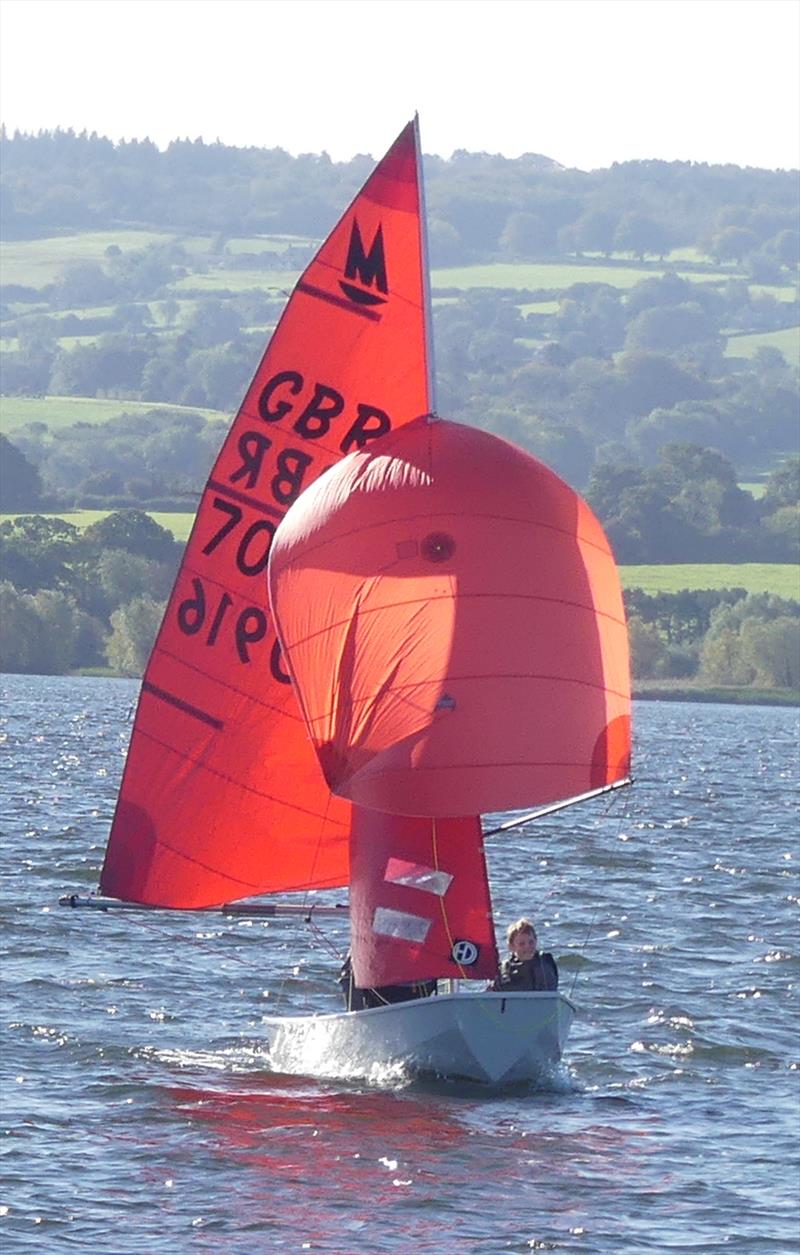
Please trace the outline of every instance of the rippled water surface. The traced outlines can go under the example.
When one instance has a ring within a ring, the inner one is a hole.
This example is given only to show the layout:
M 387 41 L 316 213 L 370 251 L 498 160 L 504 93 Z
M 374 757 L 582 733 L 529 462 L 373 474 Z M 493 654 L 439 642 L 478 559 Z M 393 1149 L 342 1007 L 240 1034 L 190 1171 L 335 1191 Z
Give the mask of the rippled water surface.
M 555 817 L 488 847 L 498 921 L 532 913 L 579 1007 L 562 1073 L 549 1090 L 491 1094 L 443 1085 L 422 1087 L 396 1075 L 344 1079 L 278 1075 L 268 1069 L 261 1018 L 266 1013 L 337 1009 L 336 954 L 347 942 L 342 922 L 311 930 L 302 923 L 234 920 L 214 915 L 96 916 L 57 907 L 58 894 L 95 888 L 137 687 L 126 681 L 5 677 L 3 714 L 4 1032 L 2 1250 L 138 1253 L 315 1251 L 349 1253 L 652 1252 L 798 1252 L 797 905 L 797 714 L 779 709 L 641 703 L 636 710 L 636 789 Z

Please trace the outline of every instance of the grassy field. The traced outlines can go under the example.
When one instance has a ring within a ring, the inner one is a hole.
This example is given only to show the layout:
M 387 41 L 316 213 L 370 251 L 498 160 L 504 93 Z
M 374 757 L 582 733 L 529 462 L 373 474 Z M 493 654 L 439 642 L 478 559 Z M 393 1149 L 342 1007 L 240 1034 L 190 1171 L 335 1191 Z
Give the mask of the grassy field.
M 190 318 L 201 302 L 197 299 L 173 299 L 177 307 L 174 320 L 170 322 L 165 315 L 164 300 L 159 300 L 127 303 L 142 309 L 147 320 L 143 328 L 151 334 L 165 335 L 176 334 L 186 327 Z M 63 322 L 68 317 L 75 317 L 81 322 L 89 322 L 94 319 L 114 319 L 116 306 L 65 309 L 54 313 L 47 308 L 43 310 L 17 303 L 13 308 L 21 326 L 25 325 L 29 318 L 43 312 L 56 323 Z M 97 341 L 106 331 L 58 336 L 59 347 L 69 349 L 78 344 L 91 344 Z M 0 339 L 0 352 L 15 352 L 18 347 L 17 337 L 10 336 Z
M 599 255 L 580 263 L 505 263 L 437 269 L 432 274 L 433 287 L 551 288 L 559 291 L 577 282 L 606 282 L 625 291 L 641 280 L 672 266 L 696 282 L 722 282 L 737 274 L 730 267 L 698 272 L 691 268 L 693 264 L 709 262 L 693 248 L 675 250 L 663 263 L 643 265 L 616 256 L 608 264 Z M 106 249 L 113 244 L 126 252 L 177 239 L 189 255 L 214 263 L 215 259 L 208 256 L 212 240 L 207 236 L 182 236 L 169 232 L 135 229 L 123 229 L 55 236 L 44 239 L 3 242 L 0 246 L 0 261 L 4 283 L 40 288 L 56 280 L 66 264 L 84 261 L 104 262 Z M 298 275 L 293 271 L 236 270 L 214 270 L 188 276 L 173 287 L 174 292 L 193 288 L 211 292 L 227 288 L 235 292 L 249 289 L 284 290 L 292 286 Z M 292 246 L 314 244 L 309 238 L 281 234 L 232 238 L 223 245 L 229 254 L 285 251 Z M 771 294 L 782 300 L 796 299 L 796 289 L 790 285 L 753 285 L 752 290 Z
M 748 285 L 751 294 L 756 295 L 760 294 L 769 295 L 780 301 L 796 301 L 800 296 L 797 284 L 788 280 L 786 285 L 768 285 L 752 284 Z
M 156 523 L 170 531 L 177 540 L 184 541 L 188 539 L 195 513 L 163 512 L 147 511 Z M 75 510 L 63 512 L 42 514 L 46 518 L 61 519 L 83 531 L 92 524 L 106 517 L 111 512 L 107 510 Z M 0 523 L 20 517 L 16 514 L 0 513 Z
M 264 291 L 276 296 L 284 293 L 288 296 L 299 277 L 299 270 L 266 270 L 262 269 L 244 270 L 213 269 L 206 272 L 190 274 L 170 285 L 169 292 L 177 296 L 186 292 L 213 293 L 226 290 L 234 293 L 253 290 Z
M 576 263 L 497 263 L 437 269 L 431 273 L 432 290 L 452 288 L 466 291 L 474 288 L 563 290 L 577 283 L 605 283 L 626 291 L 642 280 L 657 275 L 660 271 L 634 266 L 583 265 Z M 213 292 L 227 289 L 236 292 L 252 289 L 289 293 L 300 273 L 289 270 L 237 270 L 213 269 L 204 273 L 188 275 L 171 286 L 170 291 L 177 294 L 188 291 Z M 710 273 L 688 273 L 686 277 L 697 282 L 722 282 L 731 276 L 721 271 Z M 540 304 L 528 307 L 543 312 Z
M 228 420 L 230 415 L 218 411 L 163 403 L 93 398 L 47 396 L 37 397 L 1 396 L 0 401 L 0 431 L 6 434 L 28 422 L 45 422 L 51 430 L 79 422 L 102 423 L 121 413 L 135 414 L 154 409 L 199 413 L 210 419 Z
M 550 300 L 541 302 L 523 303 L 518 306 L 520 313 L 524 316 L 530 313 L 537 314 L 550 315 L 558 312 L 559 308 L 559 301 L 555 300 Z
M 103 263 L 108 246 L 115 245 L 124 252 L 144 249 L 151 245 L 178 241 L 190 256 L 201 257 L 208 254 L 213 240 L 207 236 L 181 236 L 171 232 L 121 229 L 113 231 L 78 233 L 33 240 L 9 241 L 0 243 L 0 262 L 4 283 L 40 288 L 55 281 L 65 265 L 89 261 Z M 281 253 L 296 245 L 306 246 L 316 242 L 305 237 L 285 235 L 238 237 L 225 241 L 225 251 L 231 254 L 270 252 Z M 247 287 L 262 285 L 248 280 Z M 254 276 L 264 275 L 264 271 L 253 271 Z
M 164 232 L 131 230 L 119 230 L 110 232 L 91 232 L 32 240 L 4 242 L 0 245 L 0 262 L 4 284 L 19 284 L 37 289 L 55 281 L 65 265 L 77 262 L 104 262 L 105 250 L 111 245 L 116 245 L 124 251 L 146 248 L 150 244 L 170 242 L 175 236 Z
M 635 266 L 606 266 L 601 263 L 585 265 L 574 263 L 498 263 L 436 269 L 431 273 L 432 288 L 453 288 L 466 289 L 480 287 L 522 289 L 541 289 L 562 290 L 578 283 L 603 283 L 626 290 L 645 279 L 657 276 L 662 271 Z M 729 272 L 690 273 L 685 276 L 696 282 L 720 282 L 730 278 Z
M 789 364 L 800 367 L 800 326 L 768 332 L 752 333 L 728 336 L 726 351 L 726 356 L 752 358 L 760 347 L 773 347 L 781 351 Z
M 317 245 L 320 241 L 306 237 L 287 235 L 276 235 L 274 236 L 262 236 L 235 238 L 228 239 L 225 243 L 225 252 L 235 255 L 249 253 L 253 254 L 268 251 L 282 253 L 294 246 L 300 245 L 304 246 Z
M 740 564 L 690 564 L 622 566 L 620 572 L 624 588 L 639 588 L 649 593 L 676 592 L 685 589 L 716 589 L 742 587 L 749 593 L 769 593 L 800 601 L 800 570 L 793 564 L 744 563 Z

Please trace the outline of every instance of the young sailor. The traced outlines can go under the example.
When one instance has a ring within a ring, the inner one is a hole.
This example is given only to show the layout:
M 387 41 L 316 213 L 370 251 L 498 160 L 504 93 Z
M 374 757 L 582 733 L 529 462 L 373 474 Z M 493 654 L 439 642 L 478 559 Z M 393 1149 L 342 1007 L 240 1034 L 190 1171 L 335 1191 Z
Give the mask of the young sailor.
M 558 989 L 558 970 L 552 954 L 539 952 L 535 928 L 529 920 L 522 918 L 509 926 L 506 937 L 511 955 L 501 964 L 499 976 L 491 987 L 496 990 L 543 991 Z

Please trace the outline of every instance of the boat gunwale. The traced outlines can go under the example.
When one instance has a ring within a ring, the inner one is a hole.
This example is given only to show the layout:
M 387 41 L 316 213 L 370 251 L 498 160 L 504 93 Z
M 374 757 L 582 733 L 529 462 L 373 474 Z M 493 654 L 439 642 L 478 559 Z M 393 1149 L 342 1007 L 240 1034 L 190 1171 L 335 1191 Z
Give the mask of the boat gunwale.
M 461 991 L 439 994 L 358 1010 L 345 1010 L 297 1015 L 264 1015 L 262 1023 L 275 1026 L 290 1023 L 330 1021 L 354 1016 L 363 1017 L 390 1012 L 409 1007 L 436 1006 L 445 1003 L 488 1001 L 496 1001 L 501 999 L 528 1000 L 555 999 L 564 1002 L 575 1015 L 578 1010 L 576 1004 L 565 994 L 557 990 L 484 990 L 475 992 Z

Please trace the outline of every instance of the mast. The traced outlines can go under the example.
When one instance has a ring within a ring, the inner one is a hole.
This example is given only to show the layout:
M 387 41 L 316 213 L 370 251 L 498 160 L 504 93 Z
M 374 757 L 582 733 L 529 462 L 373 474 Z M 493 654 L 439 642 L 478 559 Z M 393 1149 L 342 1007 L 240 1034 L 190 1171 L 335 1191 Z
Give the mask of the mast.
M 423 164 L 418 113 L 415 113 L 413 121 L 420 216 L 420 250 L 421 282 L 424 300 L 425 353 L 429 407 L 429 420 L 435 421 L 438 417 L 436 386 L 435 353 L 433 333 L 433 315 L 430 276 L 427 209 L 426 202 Z

